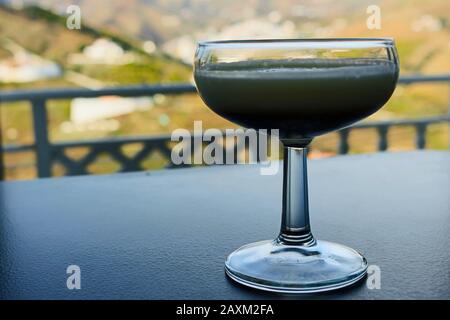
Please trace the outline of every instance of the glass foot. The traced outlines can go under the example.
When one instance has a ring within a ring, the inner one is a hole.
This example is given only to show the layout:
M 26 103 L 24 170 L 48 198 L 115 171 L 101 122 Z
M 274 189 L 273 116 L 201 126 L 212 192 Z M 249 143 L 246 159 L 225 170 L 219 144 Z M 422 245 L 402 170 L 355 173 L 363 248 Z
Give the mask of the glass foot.
M 311 293 L 338 289 L 353 284 L 365 276 L 367 268 L 367 260 L 360 254 L 351 248 L 335 243 L 324 241 L 317 241 L 310 246 L 306 246 L 281 243 L 275 239 L 248 244 L 231 253 L 226 259 L 225 268 L 227 275 L 232 279 L 244 285 L 262 290 L 285 293 Z

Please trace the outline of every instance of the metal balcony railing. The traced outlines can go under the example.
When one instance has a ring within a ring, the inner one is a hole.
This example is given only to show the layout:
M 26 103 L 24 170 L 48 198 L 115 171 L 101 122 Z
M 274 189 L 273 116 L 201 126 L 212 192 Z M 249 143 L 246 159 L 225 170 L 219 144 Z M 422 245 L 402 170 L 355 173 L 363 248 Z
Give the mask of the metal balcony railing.
M 39 177 L 51 177 L 51 168 L 54 163 L 59 163 L 65 167 L 67 175 L 89 174 L 87 168 L 101 154 L 107 153 L 121 165 L 119 172 L 142 170 L 140 162 L 156 150 L 169 160 L 171 156 L 171 151 L 169 144 L 171 135 L 117 138 L 53 143 L 49 141 L 47 125 L 48 121 L 46 104 L 47 100 L 64 99 L 69 99 L 81 97 L 97 97 L 111 95 L 126 97 L 147 96 L 152 96 L 156 94 L 169 94 L 173 95 L 197 92 L 195 86 L 188 84 L 179 84 L 175 85 L 151 85 L 106 88 L 97 90 L 75 88 L 65 89 L 0 91 L 0 103 L 22 101 L 29 101 L 32 107 L 32 113 L 34 136 L 34 144 L 26 145 L 6 145 L 0 148 L 0 160 L 4 154 L 33 150 L 36 155 L 37 172 Z M 429 124 L 442 123 L 450 123 L 450 106 L 449 113 L 444 115 L 426 118 L 369 122 L 361 122 L 339 131 L 339 143 L 338 150 L 339 154 L 346 154 L 349 150 L 349 144 L 348 140 L 350 131 L 365 128 L 375 128 L 378 133 L 378 151 L 386 151 L 389 145 L 388 136 L 389 129 L 393 126 L 413 126 L 416 131 L 416 148 L 423 149 L 426 144 L 426 131 Z M 450 83 L 450 74 L 448 75 L 424 76 L 407 76 L 399 78 L 399 84 L 406 85 L 415 83 L 444 82 Z M 75 160 L 67 156 L 66 149 L 86 147 L 90 150 L 82 159 Z M 135 155 L 131 157 L 126 156 L 121 149 L 124 145 L 138 143 L 143 144 L 143 148 Z M 3 175 L 4 167 L 0 161 L 0 180 Z M 170 160 L 167 167 L 172 167 Z

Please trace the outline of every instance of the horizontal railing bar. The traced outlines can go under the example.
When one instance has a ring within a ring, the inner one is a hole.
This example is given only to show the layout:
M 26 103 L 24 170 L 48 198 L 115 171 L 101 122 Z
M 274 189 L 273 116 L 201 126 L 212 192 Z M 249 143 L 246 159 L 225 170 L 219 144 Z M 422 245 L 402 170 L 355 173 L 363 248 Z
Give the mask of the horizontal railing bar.
M 398 83 L 403 84 L 408 84 L 426 82 L 449 82 L 450 80 L 450 74 L 441 74 L 439 75 L 415 75 L 401 76 L 398 81 Z
M 150 96 L 156 94 L 174 94 L 195 93 L 196 89 L 194 85 L 186 83 L 178 84 L 144 85 L 133 86 L 111 87 L 93 90 L 85 88 L 65 88 L 24 90 L 4 91 L 0 91 L 0 101 L 5 102 L 11 102 L 24 100 L 45 99 L 68 99 L 80 97 L 98 97 L 110 95 L 115 95 L 124 97 L 145 96 Z M 418 75 L 404 76 L 400 77 L 398 82 L 401 84 L 407 84 L 427 82 L 450 82 L 450 74 L 444 74 L 440 75 Z
M 23 152 L 36 149 L 34 144 L 24 145 L 18 145 L 10 144 L 8 145 L 3 146 L 5 147 L 0 147 L 0 152 L 9 153 L 14 153 Z
M 26 100 L 45 99 L 43 100 L 54 99 L 67 99 L 83 97 L 87 98 L 114 95 L 125 97 L 150 96 L 157 94 L 173 94 L 196 93 L 196 88 L 191 84 L 184 84 L 151 85 L 128 86 L 118 87 L 111 87 L 93 90 L 84 88 L 64 88 L 48 89 L 26 90 L 0 91 L 0 102 L 10 102 Z
M 426 125 L 435 123 L 446 122 L 450 121 L 450 115 L 444 115 L 440 116 L 436 116 L 423 118 L 411 119 L 397 119 L 385 120 L 365 122 L 360 122 L 346 128 L 352 129 L 375 128 L 385 126 L 412 126 L 422 124 L 426 124 Z

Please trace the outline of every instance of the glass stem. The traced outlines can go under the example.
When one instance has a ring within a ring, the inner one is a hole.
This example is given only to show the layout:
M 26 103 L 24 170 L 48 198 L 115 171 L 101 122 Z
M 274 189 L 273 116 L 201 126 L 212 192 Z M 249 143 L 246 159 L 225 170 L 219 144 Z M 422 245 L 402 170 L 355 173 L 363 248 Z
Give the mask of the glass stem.
M 307 148 L 289 147 L 284 146 L 283 181 L 283 194 L 282 213 L 281 230 L 277 240 L 285 244 L 301 245 L 312 246 L 315 242 L 310 229 L 309 215 L 308 196 L 307 167 Z

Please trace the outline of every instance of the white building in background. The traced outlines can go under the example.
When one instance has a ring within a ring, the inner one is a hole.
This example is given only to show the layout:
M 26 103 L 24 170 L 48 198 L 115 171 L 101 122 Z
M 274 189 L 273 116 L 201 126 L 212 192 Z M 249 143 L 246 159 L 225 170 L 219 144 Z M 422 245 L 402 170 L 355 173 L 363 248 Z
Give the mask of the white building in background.
M 70 119 L 72 123 L 76 124 L 89 123 L 134 112 L 135 111 L 150 110 L 153 106 L 153 99 L 149 97 L 144 97 L 128 98 L 116 96 L 102 96 L 104 97 L 92 98 L 76 98 L 71 101 L 70 112 Z
M 58 64 L 21 50 L 14 53 L 12 57 L 0 61 L 0 82 L 11 83 L 25 83 L 62 76 L 62 71 Z
M 121 46 L 109 39 L 105 38 L 100 38 L 95 40 L 92 44 L 84 48 L 82 53 L 77 53 L 71 54 L 68 58 L 68 62 L 71 64 L 98 64 L 119 65 L 131 63 L 136 61 L 136 57 L 133 53 L 125 51 Z

